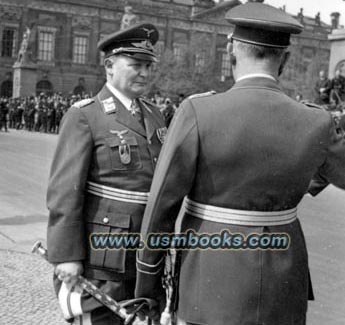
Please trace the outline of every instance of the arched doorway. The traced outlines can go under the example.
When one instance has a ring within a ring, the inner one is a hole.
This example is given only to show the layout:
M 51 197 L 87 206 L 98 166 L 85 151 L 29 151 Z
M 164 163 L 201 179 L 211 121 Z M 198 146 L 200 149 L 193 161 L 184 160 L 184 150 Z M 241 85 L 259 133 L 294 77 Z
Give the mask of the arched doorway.
M 52 95 L 53 93 L 53 87 L 50 81 L 46 80 L 40 80 L 36 85 L 36 95 L 41 95 L 39 94 L 43 93 L 48 96 Z
M 343 60 L 339 62 L 336 66 L 335 71 L 343 72 L 344 74 L 345 66 L 345 60 Z
M 0 93 L 1 97 L 12 97 L 13 91 L 13 84 L 12 80 L 5 80 L 3 83 L 2 81 Z

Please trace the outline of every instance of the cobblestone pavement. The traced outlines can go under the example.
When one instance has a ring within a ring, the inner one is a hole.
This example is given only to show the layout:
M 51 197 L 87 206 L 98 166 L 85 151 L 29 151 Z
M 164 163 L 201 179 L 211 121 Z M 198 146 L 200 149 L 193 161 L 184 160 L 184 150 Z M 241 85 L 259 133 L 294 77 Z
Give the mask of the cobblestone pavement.
M 64 325 L 69 324 L 64 321 L 55 296 L 52 285 L 52 266 L 37 255 L 31 255 L 28 253 L 17 252 L 9 250 L 0 250 L 0 325 Z M 137 320 L 134 325 L 143 325 L 147 322 L 141 322 Z
M 5 250 L 0 250 L 0 325 L 27 325 L 31 324 L 34 325 L 58 325 L 67 324 L 63 320 L 55 298 L 52 286 L 52 266 L 38 256 L 31 255 L 26 253 L 16 252 Z

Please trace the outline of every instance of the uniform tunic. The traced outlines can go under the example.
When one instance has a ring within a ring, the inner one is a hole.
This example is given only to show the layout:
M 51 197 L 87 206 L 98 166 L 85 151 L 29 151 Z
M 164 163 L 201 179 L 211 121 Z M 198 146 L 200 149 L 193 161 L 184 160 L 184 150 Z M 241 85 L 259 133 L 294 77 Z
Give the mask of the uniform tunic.
M 221 94 L 191 99 L 184 101 L 172 123 L 159 160 L 143 222 L 142 235 L 159 232 L 172 232 L 184 195 L 199 203 L 230 209 L 260 211 L 278 211 L 291 209 L 297 206 L 307 191 L 311 178 L 317 173 L 330 182 L 345 189 L 345 143 L 343 138 L 336 135 L 332 118 L 327 112 L 307 107 L 294 101 L 283 93 L 276 82 L 269 78 L 257 78 L 242 79 L 230 90 Z M 219 233 L 224 229 L 234 233 L 241 233 L 245 236 L 254 233 L 287 233 L 290 237 L 290 248 L 281 251 L 259 250 L 183 250 L 180 277 L 178 315 L 188 322 L 197 324 L 228 325 L 260 324 L 273 325 L 304 324 L 308 297 L 308 256 L 303 233 L 298 220 L 286 225 L 274 226 L 240 226 L 202 220 L 185 212 L 181 231 L 191 229 L 199 233 Z M 157 294 L 160 262 L 163 252 L 146 249 L 139 252 L 137 265 L 139 269 L 136 291 L 137 296 L 148 296 Z
M 93 232 L 106 234 L 128 232 L 139 233 L 142 220 L 145 204 L 119 201 L 97 196 L 86 191 L 88 182 L 122 190 L 147 193 L 149 191 L 156 163 L 161 147 L 161 142 L 157 130 L 165 129 L 163 117 L 157 108 L 145 100 L 139 98 L 139 105 L 142 111 L 143 124 L 134 118 L 131 114 L 106 86 L 96 96 L 71 107 L 65 115 L 63 119 L 58 142 L 51 169 L 47 198 L 47 203 L 50 214 L 49 218 L 47 240 L 49 262 L 56 263 L 75 261 L 82 261 L 84 265 L 84 277 L 101 281 L 120 281 L 135 280 L 135 252 L 122 250 L 92 250 L 90 244 L 90 236 Z M 130 148 L 130 163 L 123 164 L 119 152 L 121 141 L 119 131 Z M 134 297 L 134 284 L 131 291 L 123 292 L 116 284 L 114 290 L 108 288 L 110 293 L 115 292 L 113 298 L 121 300 Z

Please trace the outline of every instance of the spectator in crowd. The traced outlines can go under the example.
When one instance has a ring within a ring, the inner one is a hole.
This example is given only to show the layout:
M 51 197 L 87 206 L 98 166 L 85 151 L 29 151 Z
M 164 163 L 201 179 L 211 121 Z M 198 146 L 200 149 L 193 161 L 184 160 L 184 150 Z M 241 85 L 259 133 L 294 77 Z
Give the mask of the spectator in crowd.
M 56 110 L 55 126 L 56 124 L 55 133 L 59 134 L 57 133 L 59 133 L 59 129 L 61 120 L 64 113 L 63 114 L 62 106 L 58 106 Z
M 48 131 L 48 110 L 47 105 L 44 105 L 42 109 L 41 119 L 42 127 L 42 131 L 45 133 L 49 132 Z
M 48 126 L 48 132 L 51 133 L 55 133 L 56 111 L 54 107 L 49 107 L 48 110 L 47 114 Z
M 159 107 L 161 108 L 163 106 L 164 102 L 164 98 L 158 90 L 154 95 L 154 97 L 152 101 Z
M 23 117 L 24 108 L 24 104 L 19 104 L 18 108 L 16 110 L 15 121 L 16 121 L 15 125 L 17 130 L 22 129 L 23 125 L 22 121 Z
M 33 131 L 34 130 L 35 120 L 35 115 L 36 111 L 35 106 L 35 98 L 32 96 L 29 101 L 28 108 L 28 124 L 27 128 L 29 131 Z
M 163 112 L 162 111 L 167 127 L 169 127 L 171 121 L 174 115 L 174 108 L 172 103 L 170 99 L 171 98 L 166 98 L 164 107 Z
M 319 74 L 319 78 L 314 88 L 316 93 L 315 102 L 316 104 L 323 105 L 328 105 L 329 103 L 331 87 L 331 82 L 326 76 L 325 70 L 321 70 Z
M 82 77 L 80 77 L 78 81 L 78 85 L 74 88 L 73 93 L 74 95 L 78 96 L 78 95 L 82 97 L 83 96 L 84 96 L 86 92 L 85 83 L 85 79 Z
M 24 126 L 25 130 L 30 130 L 28 129 L 29 125 L 29 107 L 27 101 L 24 107 L 23 116 Z
M 5 99 L 1 101 L 0 106 L 0 132 L 4 127 L 5 132 L 8 132 L 7 123 L 7 118 L 9 110 L 9 105 L 7 101 Z
M 336 70 L 334 79 L 332 80 L 331 85 L 332 90 L 331 91 L 331 100 L 337 105 L 341 103 L 341 102 L 345 102 L 345 67 L 341 67 L 343 68 L 340 70 Z
M 15 124 L 15 120 L 14 117 L 15 113 L 14 109 L 15 105 L 14 99 L 11 98 L 9 101 L 8 106 L 8 116 L 9 128 L 14 128 Z

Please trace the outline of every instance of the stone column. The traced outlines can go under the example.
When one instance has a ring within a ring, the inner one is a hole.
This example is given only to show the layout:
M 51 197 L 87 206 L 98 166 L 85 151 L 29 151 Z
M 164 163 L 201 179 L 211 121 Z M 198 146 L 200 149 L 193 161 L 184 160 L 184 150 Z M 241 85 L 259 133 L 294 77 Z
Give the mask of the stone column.
M 20 62 L 16 62 L 13 67 L 14 71 L 13 76 L 13 98 L 35 95 L 36 91 L 37 75 L 37 67 L 35 63 L 30 63 L 24 64 Z

